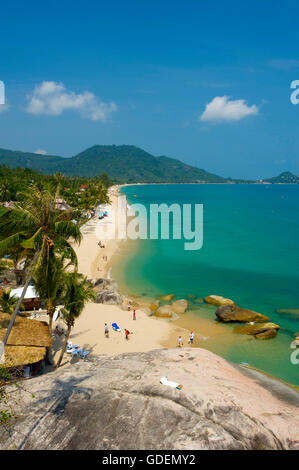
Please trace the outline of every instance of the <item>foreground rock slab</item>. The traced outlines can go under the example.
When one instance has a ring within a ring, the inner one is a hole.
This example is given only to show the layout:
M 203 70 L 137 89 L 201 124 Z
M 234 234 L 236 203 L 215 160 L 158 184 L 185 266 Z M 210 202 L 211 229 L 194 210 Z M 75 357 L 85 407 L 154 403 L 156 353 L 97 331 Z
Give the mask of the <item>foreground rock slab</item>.
M 9 432 L 2 430 L 0 436 L 0 449 L 109 449 L 113 450 L 136 449 L 183 449 L 299 449 L 297 438 L 299 429 L 298 410 L 299 399 L 296 391 L 280 382 L 266 377 L 263 387 L 263 376 L 257 380 L 247 372 L 204 349 L 182 348 L 184 349 L 156 350 L 148 352 L 96 357 L 90 362 L 83 362 L 31 380 L 25 383 L 26 391 L 22 391 L 17 411 L 19 418 Z M 179 390 L 160 384 L 160 378 L 164 376 L 183 385 L 183 389 Z

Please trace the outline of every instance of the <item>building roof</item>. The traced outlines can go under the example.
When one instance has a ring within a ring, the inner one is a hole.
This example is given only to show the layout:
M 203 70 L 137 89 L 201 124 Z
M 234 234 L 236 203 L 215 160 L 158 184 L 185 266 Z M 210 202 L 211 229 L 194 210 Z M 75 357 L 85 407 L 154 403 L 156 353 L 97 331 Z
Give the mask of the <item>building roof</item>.
M 24 299 L 28 299 L 37 298 L 39 297 L 34 288 L 34 287 L 29 285 L 27 289 L 25 294 Z M 21 294 L 23 290 L 23 287 L 19 287 L 21 288 L 11 289 L 10 294 L 11 296 L 15 295 L 15 296 L 20 298 Z
M 8 339 L 5 349 L 5 365 L 11 367 L 25 365 L 37 362 L 44 358 L 46 352 L 46 348 L 52 346 L 52 338 L 47 323 L 17 316 L 13 327 Z M 11 316 L 5 313 L 0 312 L 0 341 L 3 341 Z

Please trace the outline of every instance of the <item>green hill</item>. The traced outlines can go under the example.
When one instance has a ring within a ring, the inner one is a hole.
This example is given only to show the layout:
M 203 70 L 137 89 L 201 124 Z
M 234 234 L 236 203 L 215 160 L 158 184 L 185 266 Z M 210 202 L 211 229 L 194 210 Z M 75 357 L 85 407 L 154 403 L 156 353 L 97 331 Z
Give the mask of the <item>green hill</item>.
M 104 172 L 108 174 L 110 178 L 123 182 L 133 183 L 134 182 L 168 182 L 175 183 L 204 181 L 205 182 L 225 182 L 225 178 L 209 173 L 203 170 L 183 163 L 183 162 L 164 156 L 156 157 L 141 149 L 135 146 L 127 145 L 115 146 L 117 145 L 98 145 L 91 147 L 75 156 L 70 158 L 65 158 L 57 156 L 41 155 L 32 153 L 0 149 L 0 164 L 10 166 L 13 168 L 20 167 L 26 167 L 39 170 L 49 174 L 60 172 L 68 176 L 81 176 L 92 177 Z
M 267 182 L 274 184 L 284 183 L 287 184 L 299 184 L 299 177 L 288 171 L 282 173 L 276 177 L 274 177 L 270 178 L 262 181 Z

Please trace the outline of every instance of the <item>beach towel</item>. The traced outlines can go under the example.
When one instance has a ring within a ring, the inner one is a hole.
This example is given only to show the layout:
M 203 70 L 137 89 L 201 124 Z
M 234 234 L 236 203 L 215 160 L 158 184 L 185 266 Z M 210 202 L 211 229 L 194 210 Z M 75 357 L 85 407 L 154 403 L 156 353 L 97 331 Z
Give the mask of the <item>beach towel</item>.
M 112 323 L 112 327 L 115 331 L 120 332 L 121 332 L 121 328 L 116 324 L 118 323 Z
M 183 386 L 175 382 L 171 381 L 169 381 L 166 377 L 162 377 L 160 380 L 160 383 L 167 386 L 178 389 L 179 390 L 181 390 Z

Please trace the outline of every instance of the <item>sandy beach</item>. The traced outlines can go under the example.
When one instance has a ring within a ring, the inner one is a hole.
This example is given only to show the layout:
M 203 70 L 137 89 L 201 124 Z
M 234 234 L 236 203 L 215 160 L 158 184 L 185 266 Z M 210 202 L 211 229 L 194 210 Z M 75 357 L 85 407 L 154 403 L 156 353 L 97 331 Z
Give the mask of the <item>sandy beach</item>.
M 171 321 L 148 316 L 141 308 L 136 308 L 136 320 L 133 320 L 133 310 L 129 311 L 124 306 L 110 305 L 98 303 L 88 303 L 81 315 L 76 321 L 75 325 L 71 332 L 70 339 L 74 344 L 78 344 L 86 350 L 89 350 L 91 355 L 108 354 L 116 354 L 126 352 L 142 352 L 165 347 L 170 343 L 175 346 L 177 336 L 185 330 L 174 325 Z M 100 210 L 108 212 L 108 216 L 100 220 L 96 216 L 89 220 L 82 228 L 83 239 L 80 245 L 74 245 L 78 259 L 78 271 L 94 281 L 102 277 L 109 278 L 109 271 L 113 262 L 113 258 L 123 240 L 99 238 L 99 233 L 105 232 L 114 222 L 114 216 L 118 202 L 118 187 L 112 187 L 110 191 L 110 204 L 101 206 Z M 111 326 L 115 321 L 123 331 L 115 332 Z M 66 354 L 63 361 L 64 366 L 74 360 Z M 105 337 L 104 330 L 105 322 L 109 328 L 109 338 Z M 60 341 L 56 339 L 53 349 L 59 351 Z M 127 341 L 124 332 L 125 328 L 131 332 Z M 100 240 L 104 248 L 97 246 Z

